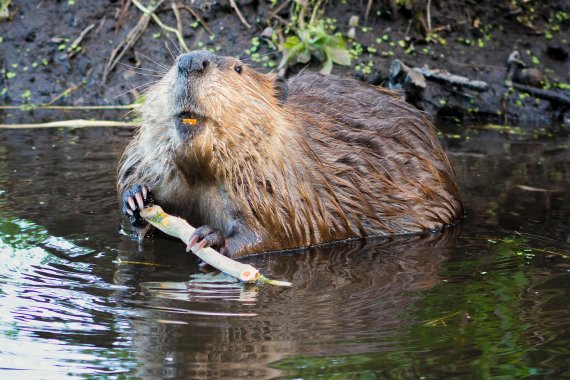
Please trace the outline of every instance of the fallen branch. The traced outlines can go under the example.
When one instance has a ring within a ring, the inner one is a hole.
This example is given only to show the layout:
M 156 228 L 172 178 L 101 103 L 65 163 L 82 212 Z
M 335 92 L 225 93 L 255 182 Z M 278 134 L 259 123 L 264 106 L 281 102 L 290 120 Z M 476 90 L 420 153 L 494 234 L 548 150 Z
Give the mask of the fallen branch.
M 251 283 L 258 282 L 281 286 L 291 286 L 290 282 L 271 280 L 261 275 L 257 269 L 250 265 L 241 263 L 231 259 L 221 254 L 208 246 L 193 253 L 208 264 L 227 274 L 244 282 Z M 188 243 L 194 232 L 195 228 L 190 225 L 183 219 L 165 213 L 160 206 L 155 206 L 144 208 L 139 214 L 148 221 L 148 222 L 162 231 L 177 238 L 181 239 L 184 243 Z
M 509 56 L 507 62 L 507 74 L 505 80 L 505 86 L 514 88 L 520 91 L 525 92 L 535 97 L 547 100 L 554 104 L 570 107 L 570 97 L 568 97 L 555 91 L 542 89 L 516 82 L 517 75 L 526 70 L 527 65 L 521 60 L 520 53 L 515 50 Z
M 427 66 L 421 67 L 423 68 L 416 67 L 412 69 L 424 75 L 428 79 L 443 82 L 477 91 L 482 92 L 489 90 L 489 86 L 486 82 L 475 80 L 470 80 L 469 78 L 449 73 L 445 71 L 429 69 Z
M 26 124 L 0 124 L 0 129 L 21 129 L 44 128 L 51 128 L 68 127 L 72 128 L 95 127 L 132 127 L 140 125 L 140 123 L 134 122 L 126 122 L 102 120 L 92 120 L 76 119 L 74 120 L 56 121 L 44 123 Z
M 392 63 L 390 67 L 389 84 L 389 88 L 393 90 L 407 90 L 412 89 L 417 91 L 425 89 L 427 85 L 425 78 L 422 74 L 406 65 L 401 61 L 396 59 Z
M 535 97 L 544 99 L 556 104 L 565 106 L 570 108 L 570 97 L 561 94 L 550 90 L 546 90 L 537 88 L 530 86 L 525 85 L 514 82 L 512 82 L 512 87 L 520 91 L 525 92 Z

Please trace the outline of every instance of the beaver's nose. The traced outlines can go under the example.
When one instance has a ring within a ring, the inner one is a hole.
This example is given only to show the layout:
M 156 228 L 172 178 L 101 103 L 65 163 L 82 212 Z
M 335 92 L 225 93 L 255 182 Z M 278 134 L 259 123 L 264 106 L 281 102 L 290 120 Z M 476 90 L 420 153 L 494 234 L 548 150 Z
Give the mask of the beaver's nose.
M 213 59 L 214 55 L 207 51 L 201 50 L 199 51 L 195 51 L 188 53 L 183 54 L 178 57 L 177 68 L 182 72 L 187 74 L 191 73 L 204 71 Z

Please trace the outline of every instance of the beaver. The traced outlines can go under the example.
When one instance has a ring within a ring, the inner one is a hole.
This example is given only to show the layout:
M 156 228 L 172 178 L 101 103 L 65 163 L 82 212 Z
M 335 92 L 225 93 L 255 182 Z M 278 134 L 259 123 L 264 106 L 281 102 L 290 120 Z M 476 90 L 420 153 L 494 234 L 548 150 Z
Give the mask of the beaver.
M 206 51 L 194 51 L 178 56 L 173 66 L 160 81 L 148 90 L 144 104 L 140 108 L 142 123 L 122 157 L 118 174 L 118 192 L 123 211 L 136 231 L 144 230 L 146 223 L 138 214 L 142 208 L 155 202 L 168 212 L 179 216 L 199 227 L 188 244 L 194 249 L 210 246 L 231 257 L 312 246 L 346 239 L 419 233 L 440 230 L 462 219 L 462 205 L 453 170 L 437 139 L 434 127 L 423 114 L 390 91 L 347 78 L 304 72 L 286 81 L 271 73 L 260 73 L 236 58 L 219 56 Z

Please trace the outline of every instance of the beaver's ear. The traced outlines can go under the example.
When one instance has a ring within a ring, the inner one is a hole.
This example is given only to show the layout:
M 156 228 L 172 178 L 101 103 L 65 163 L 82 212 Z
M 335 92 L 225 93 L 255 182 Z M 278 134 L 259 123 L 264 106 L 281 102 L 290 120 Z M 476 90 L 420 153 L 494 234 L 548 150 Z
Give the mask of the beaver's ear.
M 283 78 L 279 76 L 275 78 L 274 84 L 276 97 L 279 105 L 283 106 L 285 103 L 287 99 L 288 95 L 288 87 L 286 79 Z

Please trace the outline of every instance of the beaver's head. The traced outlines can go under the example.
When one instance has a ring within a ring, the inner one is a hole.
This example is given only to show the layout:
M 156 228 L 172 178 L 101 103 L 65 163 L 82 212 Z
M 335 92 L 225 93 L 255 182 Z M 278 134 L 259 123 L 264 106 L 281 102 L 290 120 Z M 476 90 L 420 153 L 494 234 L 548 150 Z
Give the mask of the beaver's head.
M 215 139 L 223 139 L 226 135 L 236 136 L 243 132 L 254 128 L 267 131 L 275 124 L 273 118 L 282 106 L 286 96 L 286 84 L 274 75 L 260 73 L 235 58 L 218 56 L 208 51 L 200 50 L 180 55 L 176 60 L 175 64 L 158 84 L 149 91 L 145 109 L 152 108 L 148 113 L 150 117 L 160 116 L 160 123 L 170 124 L 170 128 L 181 142 L 188 142 L 204 133 L 211 133 Z
M 173 158 L 179 167 L 190 174 L 198 166 L 203 173 L 205 168 L 210 168 L 209 173 L 214 174 L 223 166 L 242 159 L 239 155 L 263 153 L 260 147 L 276 137 L 275 131 L 289 118 L 284 104 L 287 93 L 286 83 L 275 75 L 259 73 L 236 58 L 217 56 L 207 51 L 195 51 L 178 56 L 173 66 L 157 84 L 150 88 L 146 95 L 146 100 L 141 110 L 143 119 L 139 139 L 143 144 L 165 159 Z

